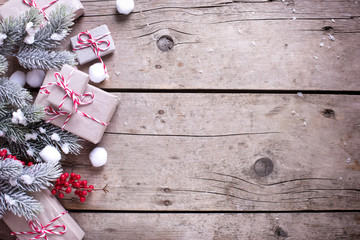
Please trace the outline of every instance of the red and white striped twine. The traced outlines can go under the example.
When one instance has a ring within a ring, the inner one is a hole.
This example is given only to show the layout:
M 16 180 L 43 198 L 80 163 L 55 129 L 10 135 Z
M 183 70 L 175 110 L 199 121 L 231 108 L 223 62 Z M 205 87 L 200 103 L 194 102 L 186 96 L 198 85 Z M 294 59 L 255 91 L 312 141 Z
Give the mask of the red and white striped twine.
M 110 32 L 107 33 L 96 38 L 93 37 L 89 31 L 85 31 L 78 34 L 78 38 L 77 45 L 73 50 L 74 51 L 82 49 L 89 47 L 91 47 L 98 58 L 103 65 L 104 71 L 106 75 L 107 73 L 107 69 L 101 57 L 100 52 L 108 50 L 110 46 L 110 41 L 108 40 L 99 40 L 111 34 Z M 102 47 L 98 46 L 102 44 L 106 44 L 106 46 Z M 86 40 L 82 37 L 87 36 Z
M 49 3 L 43 7 L 41 8 L 38 7 L 35 1 L 36 0 L 23 0 L 23 2 L 31 7 L 35 7 L 35 8 L 39 9 L 39 11 L 43 14 L 45 19 L 48 20 L 47 14 L 45 12 L 46 9 L 58 1 L 59 0 L 54 0 Z
M 58 219 L 62 216 L 69 212 L 68 211 L 64 211 L 66 212 L 61 213 L 56 217 L 50 221 L 47 225 L 43 226 L 38 220 L 33 221 L 29 221 L 29 224 L 30 228 L 34 231 L 20 232 L 11 232 L 11 235 L 25 235 L 38 234 L 38 235 L 32 238 L 30 238 L 30 240 L 34 240 L 44 238 L 48 240 L 47 235 L 47 234 L 62 235 L 66 233 L 67 229 L 65 225 L 56 225 L 52 227 L 48 227 L 51 225 Z M 61 231 L 53 231 L 58 228 L 63 228 L 63 230 Z
M 64 129 L 71 117 L 73 113 L 69 113 L 62 110 L 62 106 L 66 98 L 68 97 L 72 100 L 74 113 L 80 114 L 80 115 L 88 118 L 106 127 L 109 123 L 102 122 L 102 121 L 91 116 L 79 110 L 78 107 L 82 105 L 87 105 L 91 104 L 94 100 L 95 96 L 92 92 L 81 94 L 74 91 L 68 87 L 73 73 L 76 69 L 74 68 L 66 80 L 61 73 L 57 72 L 54 75 L 57 81 L 55 82 L 50 82 L 49 84 L 45 85 L 40 88 L 40 93 L 45 94 L 50 94 L 50 92 L 47 88 L 52 85 L 56 85 L 62 88 L 65 92 L 64 96 L 58 107 L 59 111 L 49 106 L 45 108 L 46 115 L 52 115 L 54 116 L 45 122 L 50 122 L 60 116 L 68 115 L 65 120 L 64 125 L 63 123 L 62 129 Z M 84 101 L 85 97 L 90 97 L 90 101 Z

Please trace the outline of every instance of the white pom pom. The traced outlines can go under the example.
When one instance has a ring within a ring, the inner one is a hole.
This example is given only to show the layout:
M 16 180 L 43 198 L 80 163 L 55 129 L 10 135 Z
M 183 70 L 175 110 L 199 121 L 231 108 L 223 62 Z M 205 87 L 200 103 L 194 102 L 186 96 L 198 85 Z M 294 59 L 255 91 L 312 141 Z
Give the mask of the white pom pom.
M 34 24 L 32 22 L 28 22 L 30 23 L 27 23 L 25 29 L 28 34 L 25 38 L 24 41 L 27 44 L 33 44 L 35 40 L 34 38 L 35 34 L 39 31 L 40 28 L 38 27 L 34 28 Z
M 45 72 L 43 70 L 37 69 L 36 69 L 29 71 L 26 75 L 26 82 L 30 87 L 37 88 L 41 86 L 43 82 L 45 76 Z
M 90 152 L 89 157 L 91 162 L 94 167 L 100 167 L 106 164 L 107 160 L 107 152 L 104 148 L 100 147 L 96 147 Z
M 116 3 L 117 10 L 120 14 L 124 14 L 126 15 L 133 11 L 134 7 L 134 0 L 117 0 Z
M 40 157 L 46 162 L 57 162 L 61 160 L 61 155 L 55 147 L 48 145 L 39 153 Z
M 23 87 L 25 85 L 26 81 L 26 76 L 24 72 L 17 70 L 19 71 L 14 72 L 10 77 L 9 80 L 13 82 L 15 82 L 22 86 Z
M 23 175 L 21 178 L 25 184 L 29 185 L 33 183 L 34 178 L 28 175 Z
M 17 186 L 18 182 L 17 184 L 17 179 L 15 178 L 10 178 L 9 181 L 10 185 L 13 186 Z
M 89 77 L 91 81 L 95 83 L 99 83 L 109 78 L 109 75 L 106 73 L 105 72 L 104 67 L 102 63 L 97 63 L 90 66 L 89 71 Z

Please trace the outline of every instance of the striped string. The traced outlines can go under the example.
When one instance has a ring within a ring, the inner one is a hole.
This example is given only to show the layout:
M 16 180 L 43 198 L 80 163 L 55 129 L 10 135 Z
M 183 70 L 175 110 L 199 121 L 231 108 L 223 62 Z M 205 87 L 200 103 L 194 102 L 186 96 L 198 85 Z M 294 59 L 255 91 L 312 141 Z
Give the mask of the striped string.
M 78 38 L 77 45 L 73 50 L 74 51 L 82 49 L 89 47 L 91 47 L 98 58 L 103 65 L 104 71 L 106 75 L 107 73 L 107 69 L 100 55 L 100 52 L 108 50 L 110 46 L 110 41 L 108 40 L 99 40 L 111 34 L 110 32 L 107 33 L 96 38 L 93 37 L 89 31 L 85 31 L 78 34 Z M 102 47 L 98 46 L 102 44 L 106 44 L 106 46 Z
M 33 221 L 29 221 L 29 224 L 30 228 L 34 231 L 18 232 L 11 232 L 11 235 L 25 235 L 38 234 L 37 236 L 30 238 L 30 240 L 34 240 L 44 238 L 48 240 L 47 235 L 47 234 L 62 235 L 66 233 L 67 229 L 65 225 L 56 225 L 52 227 L 50 227 L 54 222 L 67 213 L 68 213 L 68 211 L 64 211 L 66 212 L 61 213 L 56 217 L 50 221 L 47 225 L 43 226 L 38 220 Z M 61 231 L 53 231 L 58 228 L 63 228 L 63 230 Z
M 49 119 L 45 122 L 50 122 L 58 117 L 62 116 L 67 115 L 67 116 L 62 127 L 63 131 L 69 121 L 73 113 L 69 113 L 61 109 L 65 100 L 68 96 L 72 100 L 74 113 L 76 113 L 80 115 L 88 118 L 106 127 L 109 123 L 102 122 L 102 121 L 91 116 L 79 110 L 78 107 L 82 105 L 87 105 L 91 104 L 94 100 L 95 96 L 92 92 L 81 94 L 76 92 L 69 88 L 69 84 L 73 73 L 76 69 L 74 68 L 66 80 L 61 73 L 57 72 L 54 75 L 57 81 L 55 82 L 51 82 L 45 85 L 40 88 L 40 93 L 45 94 L 50 94 L 48 87 L 52 85 L 56 85 L 62 88 L 65 92 L 64 96 L 58 107 L 59 111 L 49 106 L 44 109 L 47 115 L 54 116 Z M 90 100 L 86 101 L 84 99 L 90 96 Z
M 48 20 L 48 17 L 46 13 L 45 12 L 46 9 L 58 1 L 59 0 L 54 0 L 49 3 L 43 7 L 41 8 L 38 7 L 35 1 L 36 0 L 23 0 L 23 2 L 31 7 L 35 7 L 35 8 L 39 9 L 39 10 L 43 15 L 46 20 Z

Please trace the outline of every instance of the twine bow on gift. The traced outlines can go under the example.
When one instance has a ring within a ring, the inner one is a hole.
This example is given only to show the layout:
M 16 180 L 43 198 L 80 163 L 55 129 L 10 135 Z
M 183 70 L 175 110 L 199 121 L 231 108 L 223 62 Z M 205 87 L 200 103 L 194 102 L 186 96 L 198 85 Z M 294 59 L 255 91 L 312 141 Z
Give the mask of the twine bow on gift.
M 32 238 L 30 238 L 30 240 L 34 240 L 44 238 L 48 240 L 47 235 L 47 234 L 62 235 L 66 233 L 67 229 L 65 225 L 56 225 L 52 227 L 50 227 L 54 222 L 62 216 L 69 212 L 68 211 L 64 211 L 66 212 L 61 213 L 56 217 L 50 221 L 47 225 L 43 226 L 38 220 L 33 221 L 29 221 L 29 225 L 32 230 L 33 231 L 21 232 L 11 232 L 11 235 L 25 235 L 38 234 L 38 235 Z M 63 228 L 63 230 L 61 231 L 53 231 L 58 228 Z
M 31 7 L 35 7 L 35 8 L 39 9 L 39 10 L 43 15 L 46 20 L 48 20 L 47 14 L 45 12 L 46 9 L 58 1 L 59 0 L 54 0 L 49 3 L 43 7 L 41 8 L 38 7 L 35 1 L 36 0 L 23 0 L 23 2 Z
M 107 69 L 101 57 L 100 52 L 108 50 L 110 46 L 110 41 L 108 40 L 99 40 L 111 34 L 110 32 L 107 33 L 98 37 L 94 38 L 89 31 L 85 31 L 78 34 L 78 40 L 77 42 L 78 46 L 72 50 L 74 50 L 74 51 L 82 49 L 89 47 L 91 47 L 98 58 L 103 65 L 104 71 L 106 75 L 107 73 Z M 102 44 L 106 44 L 106 46 L 102 47 L 98 46 Z M 85 39 L 83 38 L 86 37 Z
M 92 120 L 106 127 L 110 123 L 105 123 L 79 110 L 78 107 L 82 105 L 87 105 L 91 104 L 94 100 L 95 96 L 92 92 L 88 93 L 81 94 L 76 92 L 69 88 L 69 84 L 73 73 L 76 69 L 74 68 L 66 81 L 64 77 L 61 73 L 57 72 L 54 75 L 57 81 L 56 82 L 52 82 L 40 88 L 40 92 L 46 94 L 50 94 L 50 91 L 46 88 L 52 85 L 56 85 L 62 88 L 65 92 L 64 96 L 58 107 L 59 111 L 49 106 L 45 107 L 45 111 L 47 115 L 52 115 L 54 116 L 45 122 L 50 122 L 59 116 L 68 115 L 62 127 L 63 130 L 71 118 L 72 114 L 62 110 L 62 106 L 66 98 L 68 97 L 72 100 L 74 113 L 79 114 Z M 85 97 L 90 97 L 90 101 L 84 101 Z

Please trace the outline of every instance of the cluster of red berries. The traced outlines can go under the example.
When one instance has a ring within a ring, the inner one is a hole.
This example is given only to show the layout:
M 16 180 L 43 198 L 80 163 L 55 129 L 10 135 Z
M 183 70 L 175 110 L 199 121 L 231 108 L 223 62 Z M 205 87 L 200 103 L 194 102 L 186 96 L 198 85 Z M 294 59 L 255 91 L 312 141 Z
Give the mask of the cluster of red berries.
M 80 198 L 80 202 L 85 202 L 87 194 L 91 192 L 94 188 L 94 186 L 92 185 L 87 186 L 87 180 L 80 180 L 81 178 L 82 177 L 78 174 L 72 173 L 70 174 L 66 172 L 62 174 L 61 174 L 60 178 L 57 179 L 55 185 L 54 189 L 50 192 L 54 195 L 58 194 L 58 198 L 62 198 L 64 197 L 64 193 L 69 194 L 72 192 L 72 188 L 76 189 L 74 193 Z
M 10 154 L 6 154 L 8 153 L 6 149 L 2 149 L 0 152 L 0 159 L 2 160 L 9 159 L 9 158 L 19 162 L 23 164 L 21 165 L 25 165 L 25 162 L 20 160 L 16 158 L 17 157 Z M 34 164 L 31 162 L 30 162 L 26 165 L 31 166 Z

